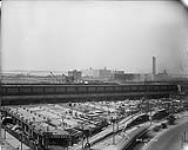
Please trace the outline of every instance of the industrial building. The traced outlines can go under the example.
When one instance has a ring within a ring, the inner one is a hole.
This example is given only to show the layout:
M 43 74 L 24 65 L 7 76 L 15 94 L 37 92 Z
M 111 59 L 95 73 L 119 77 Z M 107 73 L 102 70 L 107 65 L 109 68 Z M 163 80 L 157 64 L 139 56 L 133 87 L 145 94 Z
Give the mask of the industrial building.
M 71 78 L 72 78 L 73 82 L 76 82 L 74 83 L 78 82 L 78 84 L 81 80 L 82 76 L 82 72 L 80 71 L 75 70 L 71 71 L 68 71 L 68 77 Z

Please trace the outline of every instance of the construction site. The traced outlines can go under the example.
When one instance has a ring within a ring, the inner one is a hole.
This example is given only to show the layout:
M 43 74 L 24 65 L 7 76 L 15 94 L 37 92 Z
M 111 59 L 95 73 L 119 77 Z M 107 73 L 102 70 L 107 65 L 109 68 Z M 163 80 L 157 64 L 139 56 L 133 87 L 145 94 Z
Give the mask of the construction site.
M 44 150 L 61 148 L 78 149 L 87 149 L 91 147 L 94 149 L 99 149 L 103 150 L 112 144 L 114 147 L 115 145 L 128 146 L 124 142 L 122 143 L 123 138 L 130 138 L 131 144 L 137 138 L 143 134 L 151 127 L 151 122 L 153 127 L 157 125 L 162 127 L 167 126 L 167 120 L 171 120 L 174 116 L 171 114 L 176 114 L 184 110 L 182 101 L 175 99 L 164 98 L 166 99 L 155 99 L 151 100 L 142 99 L 136 100 L 114 101 L 109 102 L 105 101 L 97 102 L 73 103 L 51 104 L 30 105 L 14 106 L 5 106 L 1 107 L 2 119 L 2 126 L 5 132 L 9 133 L 16 138 L 20 140 L 20 142 L 34 149 L 39 149 Z M 139 127 L 139 130 L 135 130 Z M 126 136 L 130 132 L 132 133 Z

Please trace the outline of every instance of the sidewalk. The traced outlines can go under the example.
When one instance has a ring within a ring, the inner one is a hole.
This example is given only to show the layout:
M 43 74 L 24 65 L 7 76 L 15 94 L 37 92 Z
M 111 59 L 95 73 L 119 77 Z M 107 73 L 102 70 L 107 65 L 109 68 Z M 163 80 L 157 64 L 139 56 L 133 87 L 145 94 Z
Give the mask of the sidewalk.
M 3 139 L 1 137 L 0 140 L 0 145 L 1 149 L 0 150 L 18 150 L 16 149 Z
M 186 116 L 185 116 L 187 113 L 188 112 L 184 113 L 184 117 L 183 114 L 180 119 L 178 119 L 175 125 L 173 125 L 169 126 L 166 130 L 162 130 L 164 131 L 158 133 L 150 142 L 143 147 L 144 150 L 182 150 L 182 148 L 183 140 L 185 139 L 185 135 L 187 134 L 183 134 L 187 132 L 188 122 Z M 184 150 L 186 148 L 185 146 Z
M 6 140 L 4 136 L 5 136 L 4 133 L 4 129 L 2 129 L 1 134 L 2 134 L 2 138 L 1 138 L 0 142 L 3 141 L 1 142 L 5 144 L 1 144 L 2 146 L 0 150 L 3 150 L 1 149 L 6 150 L 20 150 L 21 146 L 21 144 L 19 140 L 15 138 L 7 132 L 6 133 Z M 32 150 L 24 144 L 22 145 L 22 150 Z M 4 147 L 5 149 L 2 148 Z

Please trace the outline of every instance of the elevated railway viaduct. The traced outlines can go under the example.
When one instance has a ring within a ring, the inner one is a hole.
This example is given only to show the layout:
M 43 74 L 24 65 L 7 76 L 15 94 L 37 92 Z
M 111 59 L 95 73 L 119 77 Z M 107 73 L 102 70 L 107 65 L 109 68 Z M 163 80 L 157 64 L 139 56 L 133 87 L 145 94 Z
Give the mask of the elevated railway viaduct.
M 149 84 L 119 85 L 70 85 L 48 84 L 11 84 L 4 84 L 0 87 L 2 102 L 1 100 L 2 105 L 22 105 L 26 104 L 47 103 L 58 103 L 82 101 L 90 101 L 95 100 L 99 101 L 104 100 L 121 100 L 129 98 L 133 99 L 145 97 L 150 98 L 155 98 L 168 97 L 172 94 L 175 94 L 178 90 L 177 84 L 153 84 Z

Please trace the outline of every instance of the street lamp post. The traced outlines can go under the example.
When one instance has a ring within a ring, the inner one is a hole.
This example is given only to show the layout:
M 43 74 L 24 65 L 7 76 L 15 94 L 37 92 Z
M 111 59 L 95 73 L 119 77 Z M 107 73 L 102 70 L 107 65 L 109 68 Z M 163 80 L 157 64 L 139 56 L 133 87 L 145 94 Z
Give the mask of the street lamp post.
M 115 130 L 114 132 L 115 128 L 115 118 L 111 118 L 111 121 L 113 125 L 113 144 L 115 144 Z
M 4 128 L 4 139 L 6 139 L 6 128 Z
M 84 149 L 84 135 L 82 135 L 82 150 Z
M 113 121 L 113 144 L 115 144 L 115 136 L 114 129 L 115 123 Z
M 87 129 L 88 130 L 84 130 L 84 134 L 86 137 L 87 143 L 86 141 L 86 146 L 88 149 L 89 150 L 90 150 L 89 135 L 89 130 Z
M 151 115 L 151 109 L 149 99 L 148 100 L 148 112 L 150 124 L 151 127 L 152 123 L 152 115 L 151 117 L 152 113 Z
M 20 133 L 21 138 L 20 141 L 21 143 L 20 144 L 21 150 L 23 150 L 23 133 Z
M 142 114 L 143 110 L 143 99 L 145 98 L 142 98 L 140 104 L 140 111 Z
M 67 141 L 67 150 L 69 149 L 69 142 L 70 144 L 69 140 L 70 140 L 68 136 Z
M 71 135 L 69 133 L 67 140 L 67 150 L 70 148 L 68 147 L 72 145 L 71 141 L 72 139 L 71 140 Z
M 82 123 L 82 133 L 83 131 L 82 136 L 82 150 L 84 149 L 84 128 Z

